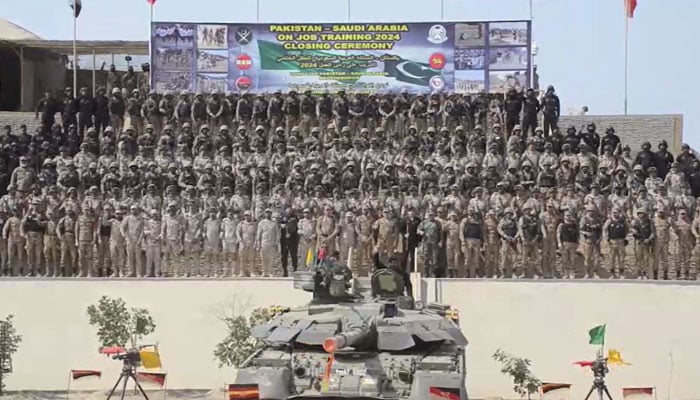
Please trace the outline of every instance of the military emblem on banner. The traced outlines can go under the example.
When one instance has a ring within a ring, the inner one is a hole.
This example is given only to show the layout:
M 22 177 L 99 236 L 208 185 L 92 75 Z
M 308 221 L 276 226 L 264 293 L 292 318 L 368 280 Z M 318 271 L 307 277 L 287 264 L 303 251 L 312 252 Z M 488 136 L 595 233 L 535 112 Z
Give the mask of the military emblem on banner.
M 442 79 L 442 76 L 437 75 L 430 78 L 429 83 L 430 86 L 432 90 L 439 91 L 445 88 L 445 81 L 443 77 Z
M 434 53 L 430 56 L 429 61 L 429 63 L 430 67 L 434 69 L 439 70 L 444 68 L 446 63 L 446 58 L 444 54 L 440 53 Z
M 237 58 L 235 62 L 239 70 L 247 70 L 251 68 L 253 63 L 252 59 L 249 55 L 245 54 L 240 54 Z
M 251 79 L 249 77 L 245 76 L 241 76 L 235 80 L 234 85 L 236 86 L 237 90 L 242 91 L 247 90 L 251 87 L 252 83 Z
M 246 45 L 250 43 L 253 39 L 253 35 L 252 30 L 248 27 L 240 27 L 236 30 L 235 34 L 235 38 L 236 42 L 240 45 Z
M 441 44 L 448 40 L 446 28 L 442 25 L 433 25 L 430 29 L 428 33 L 428 41 L 435 44 Z

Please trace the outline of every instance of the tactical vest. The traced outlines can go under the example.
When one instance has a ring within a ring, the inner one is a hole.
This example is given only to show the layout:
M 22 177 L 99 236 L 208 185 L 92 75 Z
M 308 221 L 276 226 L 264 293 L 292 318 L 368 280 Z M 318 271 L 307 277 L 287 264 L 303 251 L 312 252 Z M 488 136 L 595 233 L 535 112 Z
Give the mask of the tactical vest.
M 316 103 L 313 97 L 305 97 L 302 99 L 301 106 L 301 110 L 302 114 L 307 115 L 315 115 L 315 105 Z
M 238 102 L 238 109 L 239 115 L 243 118 L 244 118 L 248 119 L 252 117 L 252 113 L 253 111 L 250 102 L 246 100 L 243 100 Z
M 111 228 L 112 230 L 111 224 L 108 220 L 106 226 L 104 223 L 100 224 L 99 233 L 100 236 L 103 237 L 107 237 L 111 236 Z
M 651 224 L 651 220 L 649 218 L 640 221 L 638 220 L 635 224 L 637 233 L 634 235 L 635 239 L 642 240 L 650 238 L 652 230 Z
M 189 102 L 185 101 L 180 101 L 178 104 L 177 110 L 178 112 L 178 116 L 183 119 L 189 119 L 191 116 L 191 106 Z
M 509 237 L 514 237 L 517 233 L 517 225 L 515 221 L 513 220 L 508 220 L 510 221 L 505 221 L 503 226 L 502 227 L 502 231 Z
M 32 218 L 26 218 L 24 226 L 26 231 L 31 232 L 40 232 L 40 233 L 44 231 L 44 229 L 40 223 L 34 219 Z
M 193 103 L 192 110 L 192 115 L 195 119 L 200 120 L 207 119 L 206 104 L 204 101 L 196 101 Z
M 577 243 L 579 239 L 579 232 L 578 227 L 576 223 L 563 223 L 561 231 L 561 241 L 567 243 Z
M 591 222 L 590 220 L 586 220 L 586 223 L 584 224 L 584 228 L 587 232 L 591 232 L 590 233 L 589 239 L 596 240 L 598 240 L 601 236 L 602 228 L 600 224 L 595 222 Z
M 330 97 L 326 96 L 321 98 L 318 103 L 319 105 L 319 113 L 323 116 L 327 117 L 331 117 L 333 113 L 332 112 L 333 107 L 332 100 Z
M 465 238 L 470 239 L 476 239 L 483 240 L 483 234 L 481 224 L 477 223 L 469 222 L 469 221 L 465 224 L 463 233 Z
M 540 233 L 539 224 L 537 220 L 533 218 L 526 217 L 524 218 L 522 230 L 524 235 L 524 240 L 530 241 L 539 237 Z
M 608 236 L 610 240 L 614 240 L 625 239 L 627 232 L 626 225 L 624 220 L 620 219 L 621 220 L 612 220 L 608 226 Z
M 556 185 L 556 179 L 554 174 L 543 174 L 542 176 L 541 174 L 540 185 L 542 187 L 549 188 L 557 186 Z
M 354 100 L 352 101 L 351 101 L 349 106 L 350 110 L 351 110 L 356 113 L 360 113 L 364 111 L 364 104 L 362 101 L 358 100 Z

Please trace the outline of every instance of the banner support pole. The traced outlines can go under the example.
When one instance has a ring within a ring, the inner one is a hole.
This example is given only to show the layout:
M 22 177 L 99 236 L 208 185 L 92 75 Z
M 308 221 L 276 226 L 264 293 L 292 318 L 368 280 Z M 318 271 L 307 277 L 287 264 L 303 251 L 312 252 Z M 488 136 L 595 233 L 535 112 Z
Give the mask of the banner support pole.
M 629 10 L 629 0 L 625 0 L 625 9 L 624 13 L 625 23 L 625 34 L 624 39 L 625 43 L 624 58 L 625 56 L 624 65 L 624 115 L 628 115 L 628 38 L 629 16 L 628 14 Z

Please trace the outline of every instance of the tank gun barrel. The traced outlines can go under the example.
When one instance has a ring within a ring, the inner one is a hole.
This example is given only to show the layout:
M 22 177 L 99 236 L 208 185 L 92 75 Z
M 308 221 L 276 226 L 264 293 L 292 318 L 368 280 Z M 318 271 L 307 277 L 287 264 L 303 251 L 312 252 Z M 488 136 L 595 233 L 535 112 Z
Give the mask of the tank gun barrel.
M 325 340 L 323 346 L 324 350 L 329 353 L 333 353 L 337 350 L 350 346 L 352 346 L 364 340 L 370 333 L 370 328 L 357 327 L 337 334 Z

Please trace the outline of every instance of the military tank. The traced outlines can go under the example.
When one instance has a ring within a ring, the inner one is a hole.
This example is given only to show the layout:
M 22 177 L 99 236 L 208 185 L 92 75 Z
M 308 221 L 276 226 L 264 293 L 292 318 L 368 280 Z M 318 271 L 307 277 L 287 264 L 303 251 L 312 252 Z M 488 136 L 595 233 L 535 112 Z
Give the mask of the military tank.
M 278 314 L 267 323 L 252 328 L 251 335 L 263 341 L 264 347 L 256 352 L 239 366 L 235 382 L 228 387 L 233 399 L 238 392 L 250 396 L 237 398 L 275 400 L 298 399 L 323 399 L 466 400 L 465 375 L 465 348 L 467 341 L 459 327 L 457 312 L 448 305 L 416 302 L 412 297 L 404 296 L 404 282 L 402 276 L 389 269 L 379 269 L 369 278 L 352 278 L 348 268 L 337 264 L 322 264 L 313 270 L 297 272 L 294 276 L 294 288 L 314 293 L 311 302 L 303 307 L 280 309 Z

